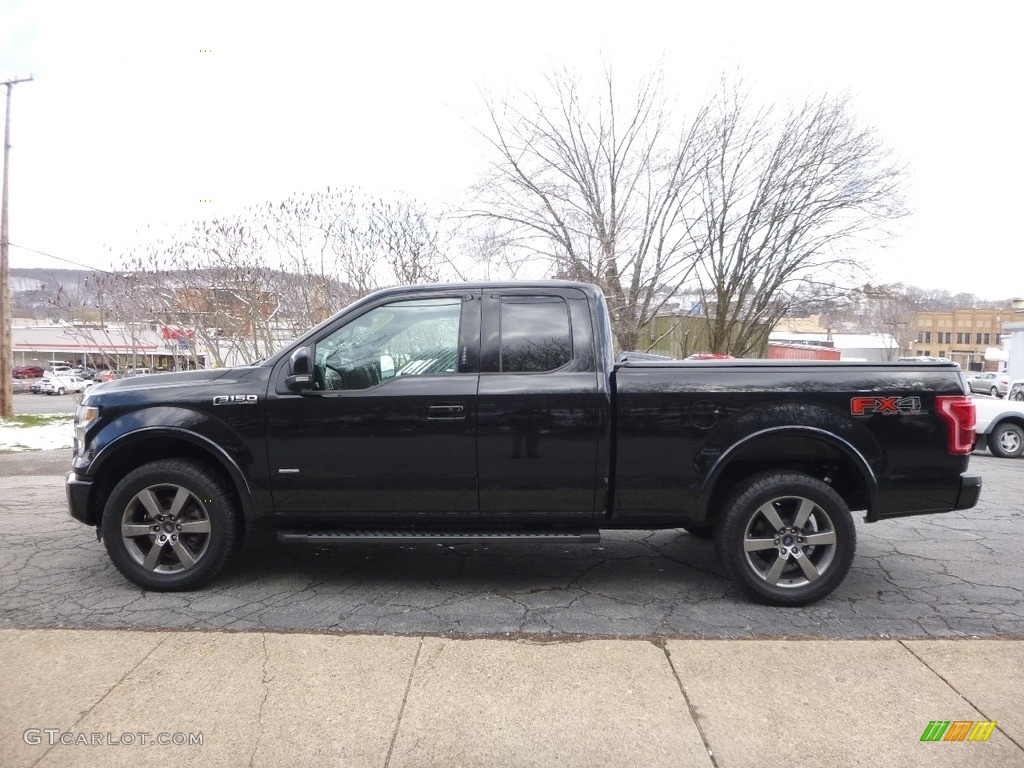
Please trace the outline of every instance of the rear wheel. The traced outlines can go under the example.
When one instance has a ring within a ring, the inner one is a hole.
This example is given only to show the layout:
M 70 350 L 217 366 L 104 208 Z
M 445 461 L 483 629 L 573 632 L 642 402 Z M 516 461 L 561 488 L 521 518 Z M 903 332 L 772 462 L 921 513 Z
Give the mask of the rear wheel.
M 995 456 L 1002 458 L 1015 458 L 1024 454 L 1024 429 L 1013 423 L 1002 423 L 996 425 L 988 435 L 988 444 L 990 452 Z
M 997 387 L 993 386 L 989 391 L 989 395 L 992 397 L 997 397 L 999 396 L 999 392 Z
M 241 542 L 240 517 L 234 501 L 223 480 L 203 465 L 186 460 L 166 460 L 143 465 L 130 473 L 115 487 L 105 506 L 101 530 L 107 551 L 118 570 L 130 580 L 143 588 L 158 591 L 171 591 L 195 589 L 212 580 L 219 572 Z
M 714 535 L 716 552 L 727 574 L 757 600 L 773 605 L 798 606 L 813 602 L 832 592 L 843 580 L 851 567 L 856 546 L 856 531 L 847 504 L 829 485 L 813 477 L 799 473 L 767 473 L 753 476 L 741 484 L 722 510 Z

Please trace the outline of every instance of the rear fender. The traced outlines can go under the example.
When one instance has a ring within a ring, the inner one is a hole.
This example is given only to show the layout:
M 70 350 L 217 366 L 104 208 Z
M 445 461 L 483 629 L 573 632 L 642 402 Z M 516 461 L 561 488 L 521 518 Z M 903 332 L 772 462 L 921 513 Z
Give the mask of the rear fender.
M 789 469 L 808 462 L 807 445 L 820 446 L 820 455 L 811 458 L 827 464 L 831 458 L 843 460 L 853 468 L 867 502 L 867 508 L 874 506 L 878 488 L 877 478 L 870 465 L 861 452 L 849 442 L 829 431 L 811 427 L 791 426 L 779 426 L 765 429 L 751 434 L 736 442 L 723 452 L 707 474 L 700 497 L 700 518 L 705 519 L 713 510 L 713 503 L 729 490 L 719 487 L 722 480 L 729 476 L 729 469 L 746 460 L 756 460 L 762 471 L 769 471 L 775 467 Z M 787 450 L 787 446 L 801 446 L 801 450 Z M 765 459 L 766 454 L 771 458 Z

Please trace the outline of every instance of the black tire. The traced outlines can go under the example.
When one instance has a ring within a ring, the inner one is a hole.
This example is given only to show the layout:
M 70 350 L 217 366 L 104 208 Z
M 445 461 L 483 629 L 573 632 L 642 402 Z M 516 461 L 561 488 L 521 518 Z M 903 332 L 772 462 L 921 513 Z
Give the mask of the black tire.
M 999 396 L 999 392 L 997 387 L 993 386 L 989 391 L 989 395 L 994 398 L 998 398 Z
M 714 536 L 716 554 L 729 577 L 758 601 L 777 606 L 801 606 L 819 600 L 834 590 L 843 580 L 851 567 L 856 547 L 856 529 L 846 503 L 831 486 L 806 474 L 781 472 L 754 475 L 740 484 L 719 515 Z
M 990 452 L 995 456 L 1002 458 L 1014 458 L 1024 455 L 1024 429 L 1014 423 L 1005 422 L 995 425 L 988 435 L 987 440 Z
M 242 531 L 241 518 L 232 496 L 221 478 L 205 466 L 188 460 L 165 460 L 150 463 L 133 470 L 120 481 L 109 496 L 104 509 L 102 531 L 105 546 L 112 561 L 122 574 L 137 585 L 153 591 L 175 591 L 196 589 L 214 579 L 241 543 Z
M 714 534 L 714 526 L 713 522 L 708 522 L 704 523 L 693 523 L 680 526 L 688 533 L 695 537 L 705 539 L 711 539 Z
M 61 388 L 58 388 L 57 393 L 59 395 L 63 395 L 65 394 L 65 390 L 63 387 L 59 387 Z

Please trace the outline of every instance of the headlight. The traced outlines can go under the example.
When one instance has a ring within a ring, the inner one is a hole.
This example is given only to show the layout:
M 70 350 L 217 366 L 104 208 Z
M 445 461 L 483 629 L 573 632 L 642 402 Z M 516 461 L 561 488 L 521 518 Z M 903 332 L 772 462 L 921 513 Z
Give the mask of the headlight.
M 77 457 L 84 451 L 86 443 L 86 434 L 89 428 L 99 417 L 100 410 L 97 406 L 81 405 L 76 410 L 74 425 L 74 453 Z

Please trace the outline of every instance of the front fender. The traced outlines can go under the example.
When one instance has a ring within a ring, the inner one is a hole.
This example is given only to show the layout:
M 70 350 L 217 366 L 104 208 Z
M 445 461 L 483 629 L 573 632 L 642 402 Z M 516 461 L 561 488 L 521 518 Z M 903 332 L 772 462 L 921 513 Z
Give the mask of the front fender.
M 163 406 L 129 412 L 114 419 L 94 435 L 90 436 L 90 459 L 85 473 L 92 478 L 103 477 L 109 468 L 124 464 L 128 455 L 145 452 L 161 454 L 160 444 L 186 443 L 197 453 L 207 457 L 223 469 L 234 485 L 247 518 L 251 518 L 252 489 L 250 479 L 255 458 L 249 445 L 227 424 L 208 415 L 184 408 Z

